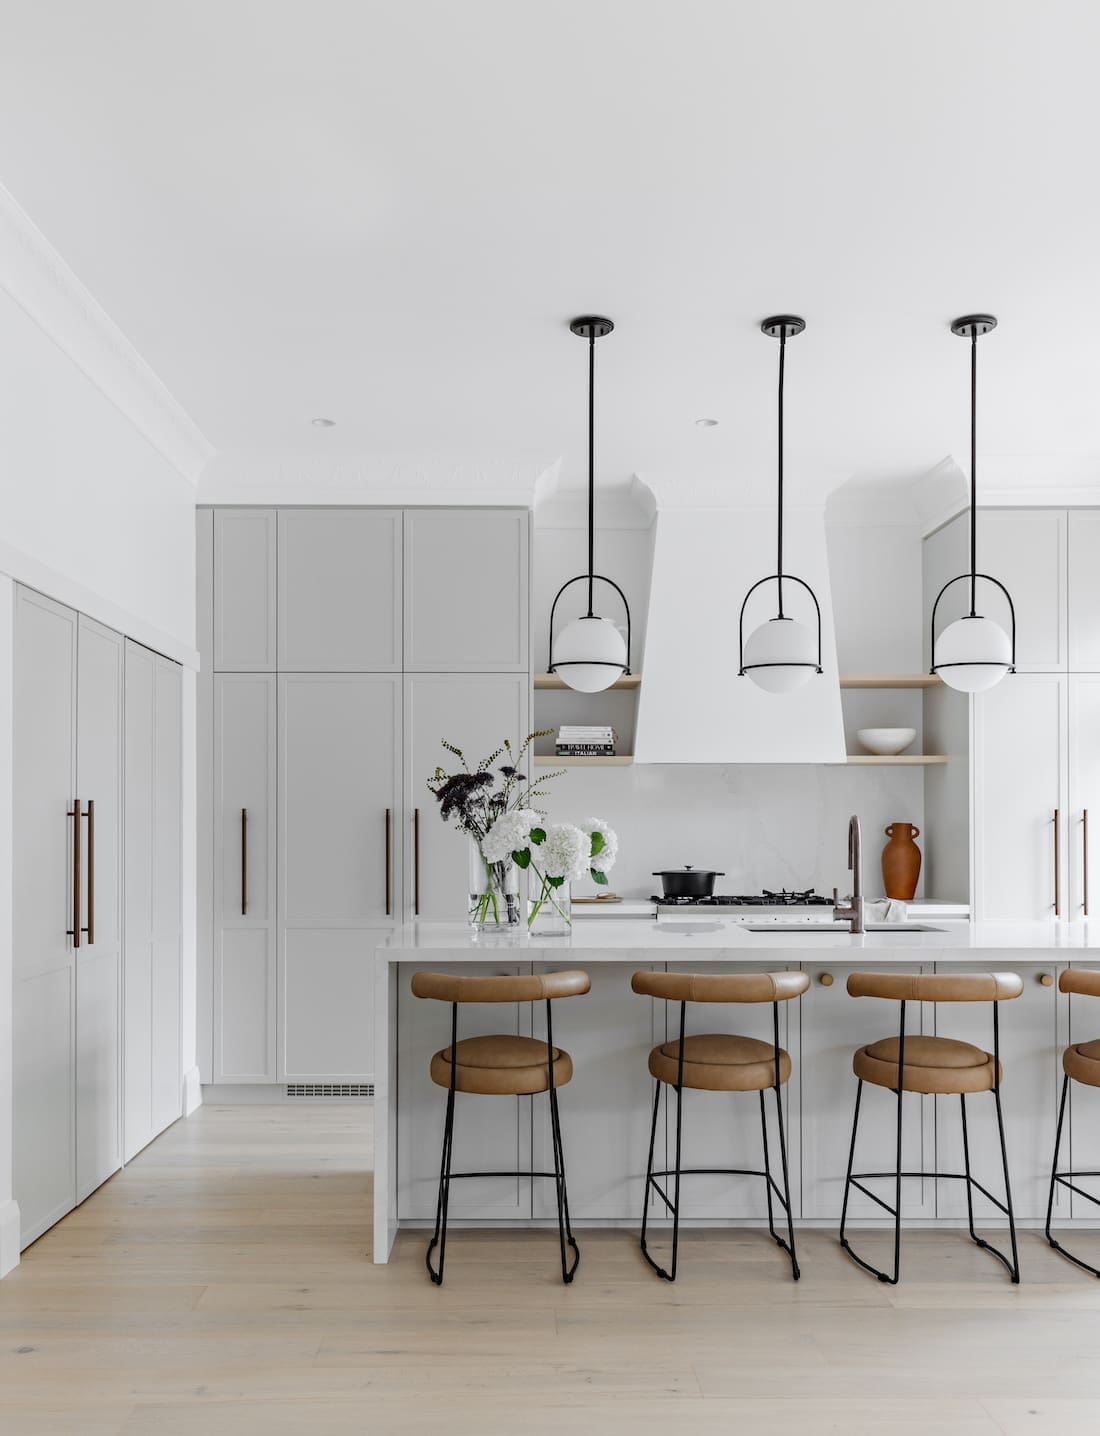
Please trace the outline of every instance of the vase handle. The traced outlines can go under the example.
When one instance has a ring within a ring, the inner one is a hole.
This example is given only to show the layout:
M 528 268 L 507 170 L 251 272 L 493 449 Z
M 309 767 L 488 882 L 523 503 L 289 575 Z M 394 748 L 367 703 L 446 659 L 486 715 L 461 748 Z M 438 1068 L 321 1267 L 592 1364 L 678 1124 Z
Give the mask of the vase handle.
M 921 835 L 921 830 L 914 824 L 912 835 L 913 839 L 915 839 Z
M 894 834 L 894 825 L 892 824 L 887 826 L 884 830 L 884 834 L 889 837 L 892 837 Z

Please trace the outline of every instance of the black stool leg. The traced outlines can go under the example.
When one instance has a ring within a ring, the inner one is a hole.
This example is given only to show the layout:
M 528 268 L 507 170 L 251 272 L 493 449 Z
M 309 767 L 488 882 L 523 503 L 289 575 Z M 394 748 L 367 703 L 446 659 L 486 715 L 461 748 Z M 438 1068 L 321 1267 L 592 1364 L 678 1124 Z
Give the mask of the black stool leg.
M 561 1134 L 560 1119 L 556 1090 L 552 1087 L 549 1094 L 552 1139 L 557 1197 L 560 1251 L 563 1282 L 567 1284 L 572 1282 L 580 1260 L 580 1253 L 572 1231 L 569 1211 L 565 1171 L 564 1152 Z M 567 1244 L 573 1253 L 572 1264 L 567 1264 Z
M 797 1281 L 800 1277 L 800 1268 L 796 1257 L 786 1141 L 780 1088 L 776 1085 L 775 1092 L 783 1184 L 783 1195 L 787 1218 L 788 1242 L 786 1246 L 791 1262 L 793 1279 Z M 782 1239 L 777 1237 L 777 1245 L 784 1246 Z M 770 1173 L 768 1179 L 770 1189 Z
M 654 1099 L 645 1188 L 644 1192 L 640 1242 L 642 1252 L 651 1266 L 655 1266 L 648 1253 L 647 1238 L 648 1211 L 651 1188 L 653 1184 L 653 1164 L 660 1098 L 663 1084 L 659 1079 L 655 1079 Z
M 441 1285 L 443 1281 L 451 1170 L 455 1098 L 455 1091 L 453 1087 L 448 1092 L 444 1129 L 439 1187 L 434 1233 L 425 1256 L 426 1265 L 434 1284 Z M 431 1259 L 433 1251 L 439 1246 L 438 1269 L 433 1268 Z
M 1049 1244 L 1056 1250 L 1061 1250 L 1060 1244 L 1051 1236 L 1051 1227 L 1055 1188 L 1065 1112 L 1067 1103 L 1069 1076 L 1064 1074 L 1056 1130 L 1056 1138 L 1053 1156 L 1045 1226 L 1045 1234 Z
M 1009 1225 L 1012 1260 L 1009 1266 L 1012 1282 L 1018 1285 L 1020 1281 L 1020 1274 L 1016 1231 L 1005 1133 L 1002 1106 L 998 1081 L 994 1088 L 994 1094 L 998 1126 L 1005 1190 L 1006 1203 Z
M 863 1079 L 858 1079 L 851 1138 L 843 1198 L 839 1237 L 842 1248 L 850 1251 L 845 1234 L 849 1195 L 851 1186 L 863 1088 Z

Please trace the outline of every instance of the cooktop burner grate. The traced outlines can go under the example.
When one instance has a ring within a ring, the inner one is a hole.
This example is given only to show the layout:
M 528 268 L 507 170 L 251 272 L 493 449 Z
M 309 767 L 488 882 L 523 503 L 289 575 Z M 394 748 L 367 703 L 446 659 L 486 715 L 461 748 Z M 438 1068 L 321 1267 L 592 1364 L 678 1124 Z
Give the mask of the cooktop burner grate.
M 812 889 L 796 892 L 785 890 L 776 893 L 766 889 L 759 894 L 741 895 L 718 894 L 707 897 L 668 897 L 655 895 L 650 899 L 659 906 L 680 907 L 708 906 L 749 907 L 775 907 L 832 906 L 832 900 L 816 892 Z

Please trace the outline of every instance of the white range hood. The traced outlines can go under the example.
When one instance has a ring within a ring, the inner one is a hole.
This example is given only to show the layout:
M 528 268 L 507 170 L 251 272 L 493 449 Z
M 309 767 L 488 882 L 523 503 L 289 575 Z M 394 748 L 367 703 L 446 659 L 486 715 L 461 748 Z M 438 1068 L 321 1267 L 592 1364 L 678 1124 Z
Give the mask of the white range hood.
M 823 510 L 788 508 L 785 521 L 785 570 L 812 585 L 822 609 L 822 672 L 788 695 L 764 692 L 747 677 L 739 677 L 738 624 L 742 603 L 749 586 L 776 570 L 775 508 L 659 507 L 634 761 L 649 763 L 844 763 L 845 753 Z M 746 637 L 758 624 L 775 615 L 775 586 L 758 590 L 746 615 Z M 812 601 L 792 584 L 785 604 L 791 616 L 812 622 Z

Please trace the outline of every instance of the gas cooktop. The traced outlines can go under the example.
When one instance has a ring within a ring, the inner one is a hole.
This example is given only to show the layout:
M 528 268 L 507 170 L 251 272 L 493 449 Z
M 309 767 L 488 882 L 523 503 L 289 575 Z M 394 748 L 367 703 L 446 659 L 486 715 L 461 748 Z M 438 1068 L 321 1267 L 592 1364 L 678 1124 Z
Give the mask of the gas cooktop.
M 718 894 L 707 897 L 667 897 L 654 895 L 651 900 L 660 907 L 771 907 L 832 907 L 832 899 L 816 893 L 813 889 L 795 892 L 784 889 L 777 893 L 764 889 L 761 894 L 745 895 Z

